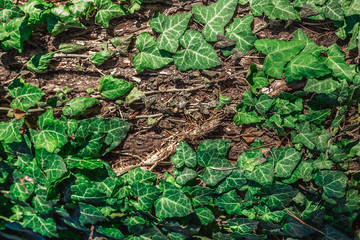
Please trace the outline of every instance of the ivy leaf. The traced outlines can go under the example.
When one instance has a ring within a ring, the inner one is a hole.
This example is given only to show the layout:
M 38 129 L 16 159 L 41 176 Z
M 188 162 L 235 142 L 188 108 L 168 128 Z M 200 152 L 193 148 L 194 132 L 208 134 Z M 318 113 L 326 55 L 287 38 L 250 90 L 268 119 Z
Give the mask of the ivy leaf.
M 292 83 L 300 80 L 303 78 L 318 78 L 326 75 L 331 73 L 331 70 L 317 57 L 310 53 L 300 53 L 300 54 L 291 60 L 290 63 L 286 66 L 284 74 L 286 81 Z
M 176 172 L 173 173 L 178 176 L 176 179 L 176 183 L 180 185 L 185 185 L 190 181 L 196 178 L 198 174 L 197 173 L 195 170 L 188 168 L 184 167 L 186 168 L 181 169 L 177 169 Z
M 171 156 L 171 161 L 175 166 L 176 168 L 180 168 L 184 166 L 191 168 L 195 168 L 197 163 L 196 154 L 194 150 L 184 141 L 181 141 L 177 147 L 175 155 L 172 158 Z
M 329 48 L 327 53 L 328 57 L 325 62 L 328 67 L 333 71 L 333 76 L 343 79 L 345 79 L 348 81 L 352 81 L 356 73 L 355 66 L 356 65 L 346 64 L 345 59 L 345 53 L 341 51 L 337 45 L 333 43 Z
M 39 233 L 44 236 L 51 237 L 56 237 L 58 236 L 56 232 L 56 224 L 53 218 L 49 218 L 51 217 L 45 219 L 33 213 L 29 213 L 27 212 L 24 217 L 23 224 L 24 227 L 32 229 L 35 232 Z
M 43 93 L 40 89 L 29 83 L 25 83 L 23 79 L 19 78 L 15 80 L 14 80 L 8 88 L 9 95 L 15 99 L 11 102 L 10 106 L 13 107 L 26 111 L 31 107 L 35 106 L 45 93 Z
M 326 225 L 325 228 L 325 239 L 328 240 L 339 240 L 337 239 L 346 240 L 351 240 L 351 238 L 350 238 L 343 233 L 336 229 L 330 225 Z
M 0 122 L 0 141 L 4 141 L 4 143 L 10 143 L 17 142 L 21 142 L 22 140 L 21 134 L 19 132 L 20 128 L 23 126 L 24 122 L 24 118 L 19 119 L 21 120 L 11 119 L 11 121 L 9 122 Z
M 240 126 L 243 124 L 248 124 L 261 122 L 263 119 L 263 118 L 258 116 L 255 111 L 246 111 L 243 107 L 234 117 L 234 123 L 239 126 Z
M 204 140 L 199 144 L 198 148 L 198 152 L 206 151 L 210 150 L 214 150 L 218 152 L 220 156 L 226 156 L 231 144 L 231 140 L 219 139 L 207 139 L 209 140 Z
M 20 18 L 15 18 L 5 24 L 3 24 L 4 28 L 1 38 L 1 46 L 4 50 L 17 49 L 20 54 L 23 50 L 23 42 L 29 38 L 32 32 L 33 28 L 31 24 L 28 20 L 28 18 L 22 17 Z
M 87 12 L 91 4 L 93 4 L 94 1 L 92 0 L 71 0 L 71 3 L 73 4 L 69 4 L 68 9 L 69 7 L 69 10 L 75 18 L 79 18 L 85 15 L 86 15 Z
M 110 41 L 115 48 L 116 46 L 116 52 L 117 52 L 124 56 L 128 56 L 129 54 L 129 47 L 132 41 L 134 34 L 130 34 L 124 37 L 115 37 L 110 39 Z
M 164 187 L 163 193 L 158 200 L 155 201 L 155 215 L 159 218 L 164 219 L 162 218 L 183 217 L 189 215 L 193 211 L 190 201 L 181 190 L 168 183 L 166 183 Z
M 242 215 L 242 212 L 245 208 L 241 202 L 242 202 L 242 199 L 237 195 L 236 190 L 233 190 L 226 193 L 219 197 L 215 200 L 215 204 L 226 211 L 229 214 L 234 215 L 232 214 L 238 215 Z
M 48 32 L 53 36 L 55 36 L 64 31 L 70 28 L 77 28 L 82 29 L 86 28 L 83 24 L 75 19 L 71 14 L 67 6 L 65 5 L 58 5 L 58 6 L 51 8 L 49 16 L 46 19 L 47 24 L 48 22 L 47 28 Z
M 141 169 L 142 168 L 136 168 L 129 173 L 125 175 L 126 177 L 126 182 L 130 185 L 132 185 L 136 183 L 143 183 L 152 184 L 156 179 L 157 178 L 155 174 L 150 171 Z
M 252 93 L 257 93 L 258 91 L 258 89 L 262 89 L 262 88 L 267 86 L 273 81 L 270 79 L 268 79 L 263 70 L 264 69 L 258 68 L 255 64 L 251 65 L 247 74 L 246 79 L 250 87 Z
M 236 232 L 245 233 L 250 233 L 254 231 L 258 228 L 258 222 L 245 218 L 236 218 L 228 220 L 227 224 L 229 229 Z
M 271 162 L 274 161 L 275 163 L 275 177 L 286 178 L 291 177 L 292 173 L 300 161 L 301 159 L 301 153 L 290 147 L 286 147 L 282 148 L 276 148 L 271 150 L 273 154 L 269 156 L 269 160 L 267 161 Z
M 297 134 L 296 133 L 292 133 L 292 142 L 295 143 L 300 143 L 304 145 L 310 149 L 315 149 L 315 147 L 314 140 L 315 136 L 314 132 L 310 130 L 310 126 L 308 122 L 304 122 L 302 123 L 301 123 L 296 126 Z
M 136 183 L 132 184 L 131 189 L 131 194 L 135 197 L 136 197 L 139 204 L 140 209 L 145 211 L 151 209 L 155 200 L 158 199 L 158 198 L 161 193 L 161 191 L 157 188 L 148 184 L 140 183 Z
M 358 14 L 360 10 L 360 1 L 358 0 L 353 0 L 350 5 L 345 8 L 344 12 L 345 16 L 358 15 Z
M 195 211 L 196 215 L 199 219 L 200 223 L 205 226 L 213 222 L 214 222 L 215 218 L 214 214 L 212 212 L 209 208 L 203 207 L 201 208 L 196 208 Z
M 80 214 L 79 219 L 80 224 L 83 226 L 86 224 L 94 224 L 103 220 L 104 218 L 104 217 L 99 210 L 95 207 L 91 205 L 83 203 L 80 202 L 79 205 Z
M 70 169 L 74 168 L 83 169 L 87 169 L 91 170 L 103 167 L 103 162 L 99 159 L 83 159 L 71 156 L 68 156 L 65 160 L 66 163 L 68 168 Z
M 0 21 L 4 23 L 5 23 L 14 18 L 18 17 L 22 17 L 24 14 L 25 13 L 10 0 L 2 0 L 4 1 L 0 2 Z
M 214 3 L 207 7 L 199 5 L 193 5 L 192 11 L 194 14 L 194 18 L 199 22 L 206 25 L 205 26 L 202 31 L 205 38 L 208 42 L 213 42 L 217 41 L 217 34 L 224 34 L 224 28 L 228 23 L 231 19 L 235 11 L 237 4 L 237 0 L 219 0 L 215 3 Z
M 277 78 L 281 78 L 285 65 L 290 61 L 304 48 L 306 44 L 305 42 L 293 40 L 289 42 L 275 39 L 262 39 L 260 40 L 256 40 L 254 44 L 257 50 L 262 52 L 263 54 L 267 55 L 264 62 L 264 69 L 265 73 L 273 77 Z
M 301 54 L 304 53 L 309 53 L 317 57 L 320 57 L 320 54 L 323 52 L 327 51 L 327 47 L 318 45 L 314 42 L 299 28 L 294 35 L 293 40 L 306 42 L 306 45 L 302 51 Z
M 254 168 L 256 169 L 252 172 L 246 172 L 246 174 L 245 176 L 250 180 L 252 180 L 258 183 L 263 185 L 272 183 L 274 178 L 274 171 L 272 163 L 268 162 L 264 164 L 263 164 Z
M 96 230 L 101 234 L 111 238 L 117 239 L 121 239 L 125 237 L 124 236 L 122 232 L 116 227 L 112 227 L 98 226 Z
M 224 106 L 230 103 L 232 99 L 230 98 L 232 97 L 227 97 L 220 94 L 219 95 L 219 103 L 216 107 L 217 110 L 221 110 L 223 106 Z
M 286 0 L 271 0 L 270 3 L 263 5 L 264 10 L 265 14 L 270 18 L 268 19 L 280 19 L 285 20 L 292 19 L 296 19 L 300 20 L 300 18 L 299 14 L 294 8 L 290 2 Z
M 85 96 L 86 97 L 77 97 L 73 99 L 66 103 L 64 107 L 62 109 L 63 114 L 66 116 L 71 116 L 84 115 L 88 114 L 92 107 L 96 105 L 99 101 L 97 99 Z
M 131 91 L 131 90 L 134 86 L 135 85 L 131 83 L 127 83 L 124 79 L 118 79 L 113 77 L 113 75 L 108 75 L 100 78 L 99 83 L 98 91 L 100 92 L 103 97 L 110 99 L 115 99 L 120 97 L 126 94 Z
M 45 73 L 48 71 L 48 67 L 55 53 L 56 52 L 51 52 L 49 53 L 44 53 L 38 54 L 32 57 L 27 64 L 27 68 L 31 71 L 39 73 Z
M 67 168 L 65 163 L 63 159 L 58 155 L 47 152 L 45 149 L 41 149 L 36 151 L 36 159 L 47 178 L 48 182 L 51 183 L 55 181 L 65 174 L 67 172 Z
M 226 158 L 222 156 L 217 152 L 213 150 L 209 150 L 207 151 L 198 151 L 197 156 L 198 161 L 199 165 L 204 166 L 205 168 L 200 175 L 200 179 L 210 186 L 214 186 L 229 175 L 231 174 L 231 169 L 233 166 Z
M 140 52 L 140 53 L 135 54 L 132 61 L 135 68 L 137 72 L 140 72 L 147 68 L 156 69 L 163 67 L 168 64 L 174 60 L 169 56 L 170 55 L 163 52 L 158 49 L 157 44 L 153 38 L 149 33 L 144 32 L 139 35 L 136 39 L 136 46 Z
M 331 78 L 321 79 L 315 79 L 311 78 L 310 80 L 309 78 L 304 88 L 304 91 L 309 92 L 315 92 L 319 94 L 323 93 L 324 94 L 330 94 L 330 93 L 335 91 L 339 86 L 340 85 L 339 82 Z
M 114 18 L 126 15 L 126 10 L 118 4 L 114 3 L 110 0 L 95 0 L 95 4 L 97 8 L 97 13 L 95 17 L 95 23 L 104 27 L 104 28 L 108 28 L 109 26 L 109 21 Z
M 283 206 L 288 206 L 292 199 L 297 195 L 298 191 L 293 189 L 291 186 L 284 184 L 273 184 L 269 185 L 265 185 L 258 194 L 262 195 L 263 194 L 268 196 L 266 202 L 267 206 L 272 210 L 279 210 L 283 209 Z
M 339 2 L 334 0 L 329 0 L 323 8 L 323 12 L 325 17 L 335 21 L 342 21 L 344 18 L 344 13 L 342 8 Z
M 188 25 L 188 23 L 192 14 L 190 12 L 188 13 L 179 14 L 173 15 L 168 17 L 162 14 L 156 14 L 150 22 L 150 25 L 156 32 L 161 33 L 157 40 L 157 45 L 159 49 L 174 53 L 176 52 L 179 46 L 179 39 L 184 33 Z
M 33 193 L 35 188 L 35 184 L 30 182 L 24 181 L 24 183 L 18 182 L 16 182 L 10 186 L 10 194 L 16 198 L 18 200 L 22 202 L 25 202 L 30 198 Z
M 236 48 L 243 53 L 247 53 L 253 46 L 257 38 L 256 35 L 254 35 L 250 26 L 255 18 L 251 15 L 249 14 L 242 18 L 235 18 L 234 20 L 229 26 L 226 30 L 225 36 L 230 38 L 234 40 L 236 43 Z M 224 53 L 225 56 L 230 55 L 225 52 Z
M 83 177 L 79 177 L 78 176 L 77 181 L 74 185 L 71 186 L 71 200 L 76 201 L 97 204 L 106 200 L 108 198 L 105 194 L 98 190 L 94 183 L 90 181 L 88 181 Z
M 240 169 L 234 169 L 230 175 L 222 182 L 219 184 L 215 191 L 216 194 L 221 194 L 229 191 L 235 189 L 239 189 L 244 186 L 247 182 L 247 180 L 245 176 L 245 171 L 244 171 Z
M 86 46 L 79 44 L 75 44 L 61 43 L 59 46 L 59 51 L 63 52 L 61 53 L 67 53 L 65 54 L 72 53 L 86 49 Z
M 53 124 L 48 124 L 43 127 L 40 132 L 37 132 L 34 136 L 34 145 L 35 149 L 39 149 L 44 148 L 49 152 L 54 152 L 56 148 L 60 148 L 66 144 L 67 142 L 67 135 L 66 135 L 64 127 L 58 122 L 53 122 Z
M 94 54 L 90 59 L 94 64 L 98 66 L 102 65 L 105 61 L 112 57 L 115 53 L 114 51 L 107 50 L 103 50 Z
M 319 172 L 315 180 L 315 182 L 318 186 L 323 187 L 324 191 L 324 192 L 328 197 L 339 198 L 343 197 L 345 195 L 345 191 L 348 179 L 344 172 L 338 171 L 337 171 L 324 170 Z
M 191 69 L 206 69 L 220 65 L 222 65 L 215 51 L 211 45 L 204 40 L 202 35 L 198 32 L 194 30 L 187 30 L 180 40 L 180 44 L 184 47 L 184 50 L 177 51 L 173 56 L 174 60 L 174 63 L 177 67 L 179 71 L 185 71 Z

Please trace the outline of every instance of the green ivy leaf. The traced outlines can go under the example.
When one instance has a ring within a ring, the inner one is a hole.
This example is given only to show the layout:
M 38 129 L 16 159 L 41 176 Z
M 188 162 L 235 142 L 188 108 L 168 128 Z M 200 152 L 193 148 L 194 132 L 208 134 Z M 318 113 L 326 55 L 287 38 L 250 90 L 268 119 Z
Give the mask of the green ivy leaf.
M 100 92 L 103 97 L 110 99 L 116 99 L 126 94 L 131 91 L 131 90 L 134 86 L 135 85 L 131 83 L 127 83 L 124 79 L 118 79 L 113 77 L 113 75 L 108 75 L 100 78 L 99 83 L 98 91 Z
M 63 114 L 66 116 L 71 116 L 86 115 L 90 110 L 91 112 L 91 108 L 97 104 L 98 104 L 99 100 L 97 100 L 97 99 L 85 96 L 86 97 L 77 97 L 73 99 L 66 103 L 64 107 L 62 109 Z
M 71 187 L 71 200 L 76 201 L 90 203 L 97 204 L 106 200 L 107 196 L 103 193 L 99 191 L 93 182 L 89 181 L 82 177 L 77 177 L 77 182 L 73 185 Z
M 321 79 L 311 79 L 313 78 L 309 79 L 308 80 L 304 88 L 304 91 L 309 92 L 315 92 L 319 94 L 323 93 L 324 94 L 330 94 L 330 93 L 335 91 L 339 86 L 340 85 L 339 82 L 331 78 Z
M 232 190 L 215 199 L 215 204 L 219 207 L 223 209 L 229 214 L 234 215 L 232 214 L 238 215 L 242 215 L 242 211 L 246 208 L 241 204 L 242 199 L 237 195 L 236 190 Z
M 281 78 L 285 65 L 290 61 L 305 47 L 306 43 L 302 41 L 293 40 L 289 42 L 275 39 L 262 39 L 260 40 L 256 40 L 254 44 L 257 50 L 262 52 L 263 54 L 267 55 L 264 62 L 264 69 L 265 73 L 273 77 L 277 78 Z
M 285 20 L 292 19 L 296 19 L 300 20 L 300 16 L 298 12 L 297 12 L 289 1 L 285 0 L 270 0 L 270 3 L 266 4 L 263 5 L 264 10 L 265 14 L 270 18 L 268 19 L 280 19 Z
M 45 73 L 48 71 L 48 67 L 55 53 L 56 52 L 51 52 L 49 53 L 44 53 L 38 54 L 32 57 L 27 64 L 27 68 L 31 71 L 39 73 Z
M 130 185 L 132 185 L 136 183 L 144 183 L 151 184 L 157 179 L 156 174 L 155 174 L 150 171 L 141 169 L 142 168 L 137 168 L 128 173 L 127 173 L 125 178 L 127 183 Z
M 161 33 L 157 40 L 157 45 L 159 49 L 174 53 L 176 52 L 179 46 L 179 39 L 184 33 L 188 25 L 188 23 L 192 14 L 190 13 L 176 14 L 168 17 L 162 14 L 156 14 L 150 22 L 150 25 L 156 32 Z
M 202 31 L 205 38 L 208 42 L 213 42 L 217 41 L 217 34 L 224 34 L 224 28 L 232 18 L 236 8 L 237 4 L 237 0 L 218 0 L 218 1 L 208 6 L 194 5 L 192 11 L 194 14 L 194 18 L 199 22 L 206 25 L 205 26 Z
M 219 103 L 216 107 L 217 110 L 221 110 L 223 106 L 224 106 L 230 103 L 232 99 L 230 98 L 232 97 L 227 97 L 220 94 L 219 95 Z
M 170 55 L 163 52 L 158 49 L 157 44 L 153 38 L 149 33 L 143 33 L 139 34 L 136 40 L 136 46 L 140 52 L 134 55 L 132 62 L 137 72 L 140 72 L 147 68 L 156 69 L 163 67 L 168 64 L 174 60 L 169 56 Z
M 77 28 L 82 29 L 86 28 L 83 24 L 75 19 L 70 12 L 68 7 L 65 5 L 59 5 L 50 9 L 50 14 L 46 19 L 48 32 L 53 36 L 55 36 L 62 32 L 70 28 Z
M 266 185 L 260 190 L 259 194 L 262 195 L 262 194 L 267 195 L 266 203 L 268 207 L 272 210 L 279 210 L 283 209 L 283 206 L 288 206 L 292 199 L 297 195 L 298 191 L 294 189 L 290 186 L 285 184 L 268 184 L 270 185 Z
M 250 233 L 254 231 L 258 228 L 258 222 L 245 218 L 236 218 L 228 220 L 227 225 L 230 230 L 242 233 Z
M 275 177 L 286 178 L 290 177 L 301 159 L 301 153 L 290 147 L 284 147 L 282 148 L 277 148 L 271 149 L 272 153 L 269 157 L 269 162 L 273 162 L 274 160 L 275 166 Z
M 29 38 L 32 32 L 33 28 L 33 27 L 29 21 L 28 18 L 22 17 L 20 18 L 15 18 L 11 20 L 7 23 L 2 25 L 1 27 L 4 27 L 2 34 L 1 39 L 1 46 L 4 50 L 17 49 L 20 54 L 23 50 L 23 42 Z
M 21 134 L 19 132 L 20 128 L 23 126 L 24 122 L 24 118 L 19 119 L 21 120 L 11 119 L 11 121 L 9 122 L 0 122 L 0 141 L 4 141 L 4 143 L 10 143 L 17 142 L 21 142 L 22 140 Z
M 221 139 L 207 139 L 209 140 L 204 140 L 199 144 L 198 148 L 198 152 L 206 151 L 210 150 L 214 150 L 218 152 L 220 156 L 226 156 L 231 144 L 231 140 Z
M 161 191 L 157 188 L 148 184 L 138 182 L 131 185 L 131 194 L 135 197 L 136 197 L 139 204 L 140 209 L 145 211 L 151 209 L 153 205 L 154 201 L 158 199 L 161 193 Z
M 247 53 L 253 46 L 257 38 L 256 35 L 254 35 L 250 26 L 255 18 L 251 15 L 249 14 L 242 18 L 235 18 L 234 20 L 229 26 L 226 30 L 225 36 L 230 38 L 234 40 L 236 42 L 236 46 L 235 47 L 240 51 L 244 53 Z M 233 53 L 229 53 L 223 51 L 224 55 L 227 56 Z
M 71 4 L 68 5 L 69 10 L 75 18 L 79 18 L 86 15 L 87 12 L 91 4 L 95 3 L 94 2 L 93 0 L 71 0 Z
M 350 238 L 343 233 L 333 227 L 329 225 L 326 225 L 325 228 L 325 236 L 326 240 L 337 240 L 339 239 L 344 240 L 348 240 L 352 239 Z
M 286 81 L 291 83 L 296 82 L 302 79 L 303 78 L 318 78 L 326 75 L 331 73 L 331 70 L 317 57 L 310 53 L 300 53 L 300 54 L 291 60 L 290 63 L 286 66 L 284 74 Z
M 175 166 L 176 168 L 180 168 L 184 166 L 191 168 L 195 168 L 197 163 L 196 154 L 194 150 L 184 141 L 181 141 L 177 147 L 175 155 L 172 158 L 171 156 L 171 161 Z
M 222 65 L 215 51 L 212 46 L 208 43 L 206 41 L 200 33 L 194 30 L 187 30 L 184 35 L 180 39 L 180 43 L 184 48 L 184 50 L 180 50 L 176 52 L 173 56 L 174 60 L 174 63 L 177 67 L 179 71 L 185 71 L 191 69 L 206 69 L 220 65 Z
M 10 194 L 16 198 L 18 200 L 22 202 L 26 202 L 31 196 L 33 194 L 35 187 L 35 185 L 36 184 L 25 181 L 22 184 L 19 180 L 19 182 L 16 182 L 10 186 Z
M 214 214 L 212 212 L 209 208 L 203 207 L 201 208 L 196 208 L 195 211 L 197 217 L 198 217 L 201 224 L 202 225 L 207 225 L 213 222 L 214 222 L 215 218 Z
M 315 182 L 318 186 L 323 187 L 324 191 L 324 192 L 328 197 L 339 198 L 343 197 L 345 195 L 345 191 L 348 179 L 344 172 L 338 171 L 337 171 L 324 170 L 319 172 L 315 180 Z
M 65 54 L 72 53 L 86 49 L 86 46 L 79 44 L 75 44 L 61 43 L 59 46 L 59 51 L 63 52 L 61 53 L 67 53 Z
M 193 211 L 190 201 L 181 190 L 166 182 L 164 185 L 163 193 L 159 199 L 155 201 L 155 215 L 159 218 L 164 219 L 162 218 L 183 217 L 189 215 Z
M 247 180 L 245 176 L 245 172 L 243 170 L 239 169 L 234 169 L 230 175 L 222 182 L 219 184 L 215 191 L 216 194 L 221 194 L 229 191 L 235 189 L 239 189 L 244 186 L 247 182 Z
M 65 163 L 63 159 L 58 155 L 47 152 L 45 149 L 40 149 L 36 151 L 36 159 L 42 170 L 46 176 L 49 183 L 51 183 L 57 180 L 58 179 L 67 172 L 67 168 Z
M 254 171 L 252 172 L 246 172 L 246 174 L 245 176 L 250 180 L 252 180 L 258 183 L 263 185 L 272 183 L 274 178 L 274 172 L 273 165 L 270 161 L 266 163 L 259 166 L 256 166 Z
M 97 8 L 97 13 L 95 17 L 95 23 L 104 27 L 104 28 L 108 28 L 109 26 L 109 21 L 114 18 L 126 15 L 126 10 L 121 6 L 115 3 L 114 3 L 110 0 L 95 0 L 95 4 Z
M 318 45 L 314 42 L 299 28 L 296 32 L 292 40 L 301 41 L 306 42 L 306 46 L 304 48 L 301 53 L 308 53 L 313 55 L 317 57 L 320 57 L 320 54 L 327 51 L 327 47 Z
M 350 5 L 345 8 L 344 11 L 345 16 L 358 15 L 358 14 L 360 10 L 360 1 L 358 0 L 353 0 Z
M 56 232 L 56 224 L 53 218 L 49 218 L 51 217 L 45 219 L 33 213 L 26 213 L 26 214 L 23 221 L 23 226 L 27 228 L 29 228 L 35 232 L 39 233 L 44 236 L 51 237 L 58 237 L 57 233 Z
M 24 14 L 25 13 L 10 0 L 3 0 L 0 4 L 0 21 L 4 23 L 5 23 L 14 18 L 18 17 L 22 17 Z
M 91 205 L 83 203 L 80 202 L 79 205 L 80 212 L 79 221 L 82 226 L 83 226 L 86 224 L 94 224 L 103 220 L 104 218 L 104 217 L 99 210 L 95 207 Z
M 112 57 L 115 53 L 114 51 L 107 50 L 103 50 L 94 54 L 90 59 L 94 64 L 98 66 L 102 65 L 105 61 Z
M 327 53 L 328 57 L 325 62 L 328 67 L 333 71 L 333 76 L 343 79 L 345 79 L 348 81 L 352 81 L 356 73 L 355 69 L 355 65 L 347 64 L 345 62 L 345 53 L 341 51 L 337 45 L 333 43 L 329 48 Z
M 48 124 L 41 128 L 41 131 L 35 133 L 34 138 L 34 145 L 35 149 L 39 149 L 44 148 L 49 152 L 54 152 L 56 148 L 60 148 L 66 144 L 67 142 L 67 135 L 66 135 L 64 127 L 58 122 L 53 122 L 53 124 Z
M 196 178 L 198 174 L 197 173 L 195 170 L 188 168 L 184 167 L 186 168 L 181 169 L 177 169 L 175 174 L 175 172 L 173 173 L 179 177 L 176 178 L 176 183 L 180 185 L 185 185 L 190 181 Z
M 334 0 L 329 0 L 323 8 L 323 12 L 325 17 L 335 21 L 342 21 L 344 18 L 344 13 L 342 8 L 339 2 Z
M 98 226 L 96 229 L 96 231 L 105 236 L 116 239 L 120 239 L 124 238 L 124 236 L 123 234 L 116 226 L 112 227 Z
M 25 83 L 23 79 L 19 78 L 15 80 L 14 80 L 8 88 L 9 95 L 14 98 L 10 105 L 11 107 L 26 111 L 31 107 L 35 106 L 40 99 L 45 95 L 40 89 L 29 83 Z

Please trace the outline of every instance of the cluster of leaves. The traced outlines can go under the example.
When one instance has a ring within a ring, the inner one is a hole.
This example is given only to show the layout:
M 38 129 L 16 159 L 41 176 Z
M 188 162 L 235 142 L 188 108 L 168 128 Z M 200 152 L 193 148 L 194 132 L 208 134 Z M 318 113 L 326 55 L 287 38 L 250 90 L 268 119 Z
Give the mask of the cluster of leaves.
M 26 4 L 19 6 L 15 5 L 12 0 L 3 0 L 0 4 L 0 35 L 1 47 L 5 50 L 16 49 L 21 53 L 23 50 L 23 43 L 29 38 L 33 31 L 45 26 L 48 32 L 54 36 L 70 28 L 85 28 L 85 26 L 78 20 L 83 17 L 89 18 L 96 10 L 95 23 L 107 28 L 111 19 L 132 13 L 139 8 L 143 0 L 131 0 L 129 4 L 124 0 L 124 4 L 121 5 L 114 3 L 110 0 L 73 0 L 64 4 L 55 6 L 50 2 L 46 2 L 42 0 L 29 0 Z
M 330 19 L 336 21 L 342 21 L 346 17 L 354 15 L 358 15 L 360 8 L 360 2 L 357 0 L 353 1 L 347 0 L 297 0 L 293 1 L 285 0 L 239 0 L 239 3 L 243 5 L 248 4 L 250 5 L 252 14 L 255 16 L 260 16 L 264 13 L 271 19 L 294 20 L 304 18 L 315 20 L 321 20 Z
M 137 71 L 142 71 L 148 68 L 155 69 L 160 68 L 172 62 L 181 71 L 185 71 L 191 69 L 205 69 L 218 66 L 221 63 L 213 47 L 210 43 L 218 42 L 220 35 L 232 41 L 228 46 L 221 47 L 225 56 L 232 54 L 232 49 L 236 48 L 245 53 L 251 49 L 256 38 L 250 26 L 253 22 L 253 18 L 250 14 L 242 18 L 235 18 L 231 24 L 225 29 L 232 18 L 237 6 L 237 0 L 220 0 L 206 7 L 199 5 L 194 5 L 191 13 L 178 14 L 171 16 L 166 16 L 162 14 L 156 14 L 150 22 L 150 26 L 157 32 L 160 33 L 156 42 L 151 35 L 147 33 L 143 33 L 138 36 L 136 40 L 136 45 L 139 51 L 133 58 L 133 65 Z M 205 25 L 201 33 L 195 30 L 187 30 L 188 24 L 193 14 L 193 19 Z

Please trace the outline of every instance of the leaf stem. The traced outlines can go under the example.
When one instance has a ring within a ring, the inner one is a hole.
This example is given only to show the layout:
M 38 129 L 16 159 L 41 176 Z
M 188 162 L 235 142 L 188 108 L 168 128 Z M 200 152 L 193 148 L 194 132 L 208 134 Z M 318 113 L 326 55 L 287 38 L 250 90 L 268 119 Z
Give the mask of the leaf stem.
M 93 55 L 76 54 L 56 54 L 52 57 L 59 58 L 89 58 Z

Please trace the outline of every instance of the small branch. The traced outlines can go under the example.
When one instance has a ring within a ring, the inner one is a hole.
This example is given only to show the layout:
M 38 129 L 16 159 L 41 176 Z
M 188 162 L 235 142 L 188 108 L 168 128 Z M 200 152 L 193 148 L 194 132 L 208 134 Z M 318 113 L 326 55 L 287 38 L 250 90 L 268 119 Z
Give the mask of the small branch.
M 161 114 L 146 115 L 139 115 L 135 117 L 135 119 L 146 118 L 151 118 L 160 117 L 164 115 L 165 114 L 159 113 Z
M 59 58 L 89 58 L 93 55 L 76 54 L 54 54 L 54 56 L 52 57 Z
M 302 220 L 296 216 L 289 210 L 283 205 L 282 205 L 284 209 L 285 209 L 288 214 L 300 222 L 304 225 L 324 235 L 325 235 L 325 233 L 319 230 L 314 227 L 313 227 Z
M 26 111 L 23 112 L 31 113 L 38 112 L 42 112 L 47 110 L 49 110 L 45 108 L 43 109 L 30 109 Z M 0 107 L 0 111 L 8 111 L 13 112 L 15 111 L 11 108 L 4 107 Z
M 210 169 L 220 171 L 226 171 L 238 169 L 238 167 L 226 168 L 222 168 L 210 167 Z
M 1 190 L 0 189 L 0 193 L 5 194 L 9 194 L 10 192 L 11 191 Z
M 126 168 L 118 172 L 117 171 L 117 176 L 119 177 L 131 170 L 139 167 L 147 166 L 151 166 L 156 163 L 140 163 L 142 164 L 133 165 Z
M 152 91 L 144 92 L 146 96 L 147 95 L 155 94 L 159 93 L 176 92 L 189 91 L 193 91 L 205 88 L 207 87 L 206 85 L 202 85 L 197 87 L 185 89 L 170 89 L 162 91 Z

